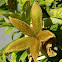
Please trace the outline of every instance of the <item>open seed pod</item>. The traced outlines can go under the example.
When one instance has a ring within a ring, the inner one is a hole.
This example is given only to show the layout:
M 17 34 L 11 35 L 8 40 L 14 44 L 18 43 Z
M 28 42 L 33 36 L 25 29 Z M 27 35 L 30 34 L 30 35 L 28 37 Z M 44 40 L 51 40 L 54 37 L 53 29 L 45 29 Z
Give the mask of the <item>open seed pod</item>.
M 55 47 L 56 38 L 52 38 L 47 41 L 45 42 L 42 42 L 42 47 L 45 51 L 49 57 L 53 57 L 57 55 L 58 54 L 54 51 L 53 50 L 54 46 Z
M 39 50 L 39 54 L 37 59 L 39 59 L 39 56 L 41 60 L 42 58 L 42 56 L 45 55 L 47 57 L 54 57 L 58 54 L 54 51 L 53 50 L 55 46 L 56 38 L 54 37 L 52 38 L 51 38 L 47 41 L 41 42 L 42 46 L 41 45 L 41 50 Z M 28 48 L 27 52 L 28 54 L 28 59 L 30 59 L 32 57 L 30 52 Z

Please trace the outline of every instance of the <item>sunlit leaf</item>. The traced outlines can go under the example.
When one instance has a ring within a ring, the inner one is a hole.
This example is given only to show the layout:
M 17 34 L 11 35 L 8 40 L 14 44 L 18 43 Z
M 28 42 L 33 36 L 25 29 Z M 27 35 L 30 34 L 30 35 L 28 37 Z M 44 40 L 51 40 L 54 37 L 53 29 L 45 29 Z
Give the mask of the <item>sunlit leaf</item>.
M 4 47 L 4 48 L 0 50 L 0 62 L 6 62 L 6 57 L 4 53 L 6 47 Z
M 2 60 L 1 56 L 0 58 L 0 62 L 4 62 L 4 60 Z
M 0 62 L 6 62 L 6 57 L 3 51 L 0 53 L 1 54 L 2 52 L 2 55 L 0 55 Z
M 52 25 L 50 28 L 50 30 L 55 31 L 57 31 L 58 27 L 58 24 L 54 24 L 56 25 Z
M 59 62 L 62 62 L 62 60 L 61 58 Z
M 29 62 L 33 61 L 32 60 L 32 56 L 29 60 Z
M 34 38 L 31 45 L 30 50 L 32 56 L 35 62 L 36 60 L 37 62 L 38 53 L 39 55 L 40 45 L 40 41 L 38 39 Z
M 5 32 L 3 33 L 7 34 L 8 32 L 8 34 L 12 32 L 14 29 L 14 27 L 6 27 Z
M 31 0 L 29 1 L 33 4 L 35 0 Z
M 5 23 L 11 23 L 9 19 L 7 17 L 3 16 L 5 21 L 7 22 Z
M 50 17 L 51 20 L 53 24 L 60 24 L 61 25 L 62 24 L 62 20 L 57 18 Z
M 5 53 L 7 53 L 15 51 L 19 51 L 24 50 L 30 47 L 31 43 L 32 43 L 32 39 L 34 38 L 30 37 L 25 37 L 23 38 L 18 40 L 10 44 L 6 50 Z
M 44 5 L 52 3 L 54 0 L 39 0 L 39 4 L 42 5 Z
M 60 18 L 62 19 L 62 8 L 58 8 L 60 9 L 52 9 L 50 12 L 49 10 L 49 14 L 51 17 Z
M 9 17 L 10 20 L 13 25 L 19 30 L 25 34 L 31 36 L 35 36 L 29 25 L 22 21 L 15 18 Z
M 24 62 L 27 56 L 27 51 L 24 51 L 22 55 L 20 57 L 19 61 L 22 60 L 20 61 Z
M 16 62 L 16 57 L 17 57 L 16 53 L 12 52 L 14 53 L 11 53 L 11 58 L 10 62 Z
M 45 58 L 40 61 L 42 62 L 50 62 L 52 61 L 48 61 L 48 58 Z
M 4 3 L 5 5 L 5 0 L 0 0 L 0 5 L 1 7 Z
M 22 10 L 23 6 L 27 0 L 17 0 L 20 2 L 19 5 L 20 10 Z
M 31 11 L 31 15 L 33 27 L 34 33 L 37 34 L 40 32 L 41 32 L 42 26 L 42 11 L 40 7 L 36 1 L 33 3 L 33 5 Z
M 52 3 L 54 0 L 36 0 L 40 2 L 39 3 L 40 5 L 44 5 Z M 29 1 L 33 4 L 35 0 L 31 0 Z
M 42 41 L 46 41 L 50 39 L 51 38 L 55 37 L 55 35 L 53 33 L 48 30 L 45 30 L 41 32 L 36 36 Z

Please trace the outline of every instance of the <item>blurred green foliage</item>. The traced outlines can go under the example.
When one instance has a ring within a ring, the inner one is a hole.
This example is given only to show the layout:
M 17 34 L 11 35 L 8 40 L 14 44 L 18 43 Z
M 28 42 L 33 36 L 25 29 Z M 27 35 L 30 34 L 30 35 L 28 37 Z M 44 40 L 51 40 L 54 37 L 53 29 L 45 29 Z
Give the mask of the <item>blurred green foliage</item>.
M 44 59 L 42 59 L 39 61 L 37 62 L 62 62 L 62 55 L 61 57 L 62 53 L 62 0 L 37 0 L 37 1 L 40 6 L 42 10 L 43 15 L 42 19 L 44 23 L 44 29 L 47 29 L 53 32 L 56 36 L 56 42 L 57 40 L 56 45 L 59 49 L 60 50 L 56 51 L 58 55 L 55 57 L 51 57 L 53 58 L 48 57 Z M 35 0 L 0 0 L 0 14 L 3 15 L 0 19 L 0 27 L 6 27 L 5 32 L 5 34 L 10 33 L 14 30 L 15 27 L 12 25 L 8 17 L 10 16 L 24 21 L 25 22 L 30 25 L 31 19 L 30 12 L 32 5 Z M 11 55 L 11 59 L 10 62 L 21 62 L 19 61 L 24 62 L 28 62 L 27 52 L 25 51 L 19 51 L 21 52 L 16 52 L 8 53 Z M 9 61 L 6 57 L 4 53 L 5 51 L 5 50 L 9 44 L 7 45 L 1 50 L 0 51 L 0 62 L 9 62 Z M 12 35 L 12 40 L 14 36 L 14 35 L 20 32 L 21 31 L 17 31 L 16 33 L 15 31 Z M 25 34 L 21 34 L 16 40 L 18 39 L 25 36 L 23 35 Z M 12 42 L 16 41 L 15 40 L 13 41 Z

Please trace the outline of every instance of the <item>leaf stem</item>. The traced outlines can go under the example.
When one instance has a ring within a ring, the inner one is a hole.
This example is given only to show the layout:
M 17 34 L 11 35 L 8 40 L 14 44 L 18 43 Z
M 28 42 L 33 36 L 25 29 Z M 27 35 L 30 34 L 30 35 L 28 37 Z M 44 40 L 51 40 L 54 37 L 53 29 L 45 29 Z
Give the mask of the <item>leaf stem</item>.
M 11 24 L 2 24 L 4 25 L 0 25 L 0 27 L 7 27 L 5 26 L 15 27 Z

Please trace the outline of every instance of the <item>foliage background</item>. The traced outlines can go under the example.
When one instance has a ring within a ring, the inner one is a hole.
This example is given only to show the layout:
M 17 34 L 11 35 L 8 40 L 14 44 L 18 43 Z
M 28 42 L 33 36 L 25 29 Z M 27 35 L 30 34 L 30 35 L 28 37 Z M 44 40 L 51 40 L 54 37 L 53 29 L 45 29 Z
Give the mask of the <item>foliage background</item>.
M 49 58 L 49 57 L 43 60 L 39 60 L 42 62 L 43 61 L 44 62 L 48 62 L 46 61 L 51 62 L 60 62 L 61 60 L 59 59 L 62 59 L 61 55 L 62 53 L 62 1 L 60 0 L 50 0 L 52 1 L 48 0 L 44 0 L 46 1 L 40 0 L 37 1 L 41 2 L 39 4 L 43 11 L 43 19 L 45 24 L 44 25 L 44 29 L 48 29 L 52 31 L 54 34 L 55 32 L 55 34 L 57 37 L 57 41 L 56 46 L 60 49 L 57 51 L 58 55 L 57 56 L 53 58 Z M 19 5 L 19 11 L 20 9 L 19 13 L 18 10 L 15 8 L 16 9 L 9 7 L 9 9 L 6 5 L 7 1 L 3 0 L 0 0 L 0 4 L 1 2 L 0 7 L 0 12 L 3 16 L 4 14 L 4 17 L 0 19 L 0 27 L 7 27 L 5 32 L 6 34 L 9 33 L 10 33 L 8 30 L 9 29 L 11 30 L 12 33 L 12 30 L 15 28 L 10 28 L 11 25 L 12 27 L 11 23 L 10 26 L 9 23 L 10 23 L 7 16 L 8 16 L 9 12 L 17 13 L 17 16 L 15 17 L 21 19 L 19 18 L 21 17 L 17 17 L 18 15 L 22 14 L 23 16 L 21 18 L 23 20 L 26 22 L 27 19 L 28 21 L 30 18 L 28 20 L 28 18 L 25 20 L 23 19 L 27 18 L 24 16 L 26 16 L 25 12 L 26 12 L 25 8 L 23 8 L 23 6 L 26 0 L 22 1 L 24 0 L 19 1 L 21 0 L 17 1 L 20 2 Z M 15 60 L 17 55 L 18 57 L 20 53 L 19 51 L 18 53 L 16 52 L 11 54 L 13 55 L 10 57 L 14 58 L 10 60 L 12 61 L 13 60 L 15 62 L 17 62 Z M 6 62 L 5 56 L 2 52 L 2 55 L 0 52 L 0 58 L 2 62 L 5 61 Z M 25 56 L 26 60 L 24 59 L 25 60 L 22 59 L 23 55 L 21 56 L 16 60 L 22 60 L 24 62 L 25 61 L 26 62 L 27 58 Z M 55 13 L 54 10 L 50 12 L 49 11 L 53 9 L 57 9 L 59 10 L 55 10 Z M 22 52 L 21 51 L 21 55 L 23 53 L 26 54 L 26 52 L 24 51 Z M 20 31 L 16 31 L 18 32 L 13 33 L 13 35 L 18 33 Z M 33 5 L 33 1 L 35 0 L 30 0 Z M 13 14 L 10 16 L 15 15 L 16 14 L 14 14 Z M 29 24 L 30 21 L 27 22 Z M 17 4 L 17 3 L 18 2 L 14 3 Z M 23 12 L 20 12 L 22 11 L 23 9 Z M 49 15 L 47 13 L 48 11 Z M 3 13 L 6 12 L 5 14 Z M 14 17 L 16 16 L 13 16 L 13 18 Z M 6 26 L 5 24 L 6 22 Z M 9 27 L 8 29 L 8 25 Z M 1 51 L 3 51 L 2 49 Z M 3 60 L 2 58 L 3 56 Z M 47 1 L 49 2 L 46 2 Z M 4 42 L 5 44 L 5 41 Z

